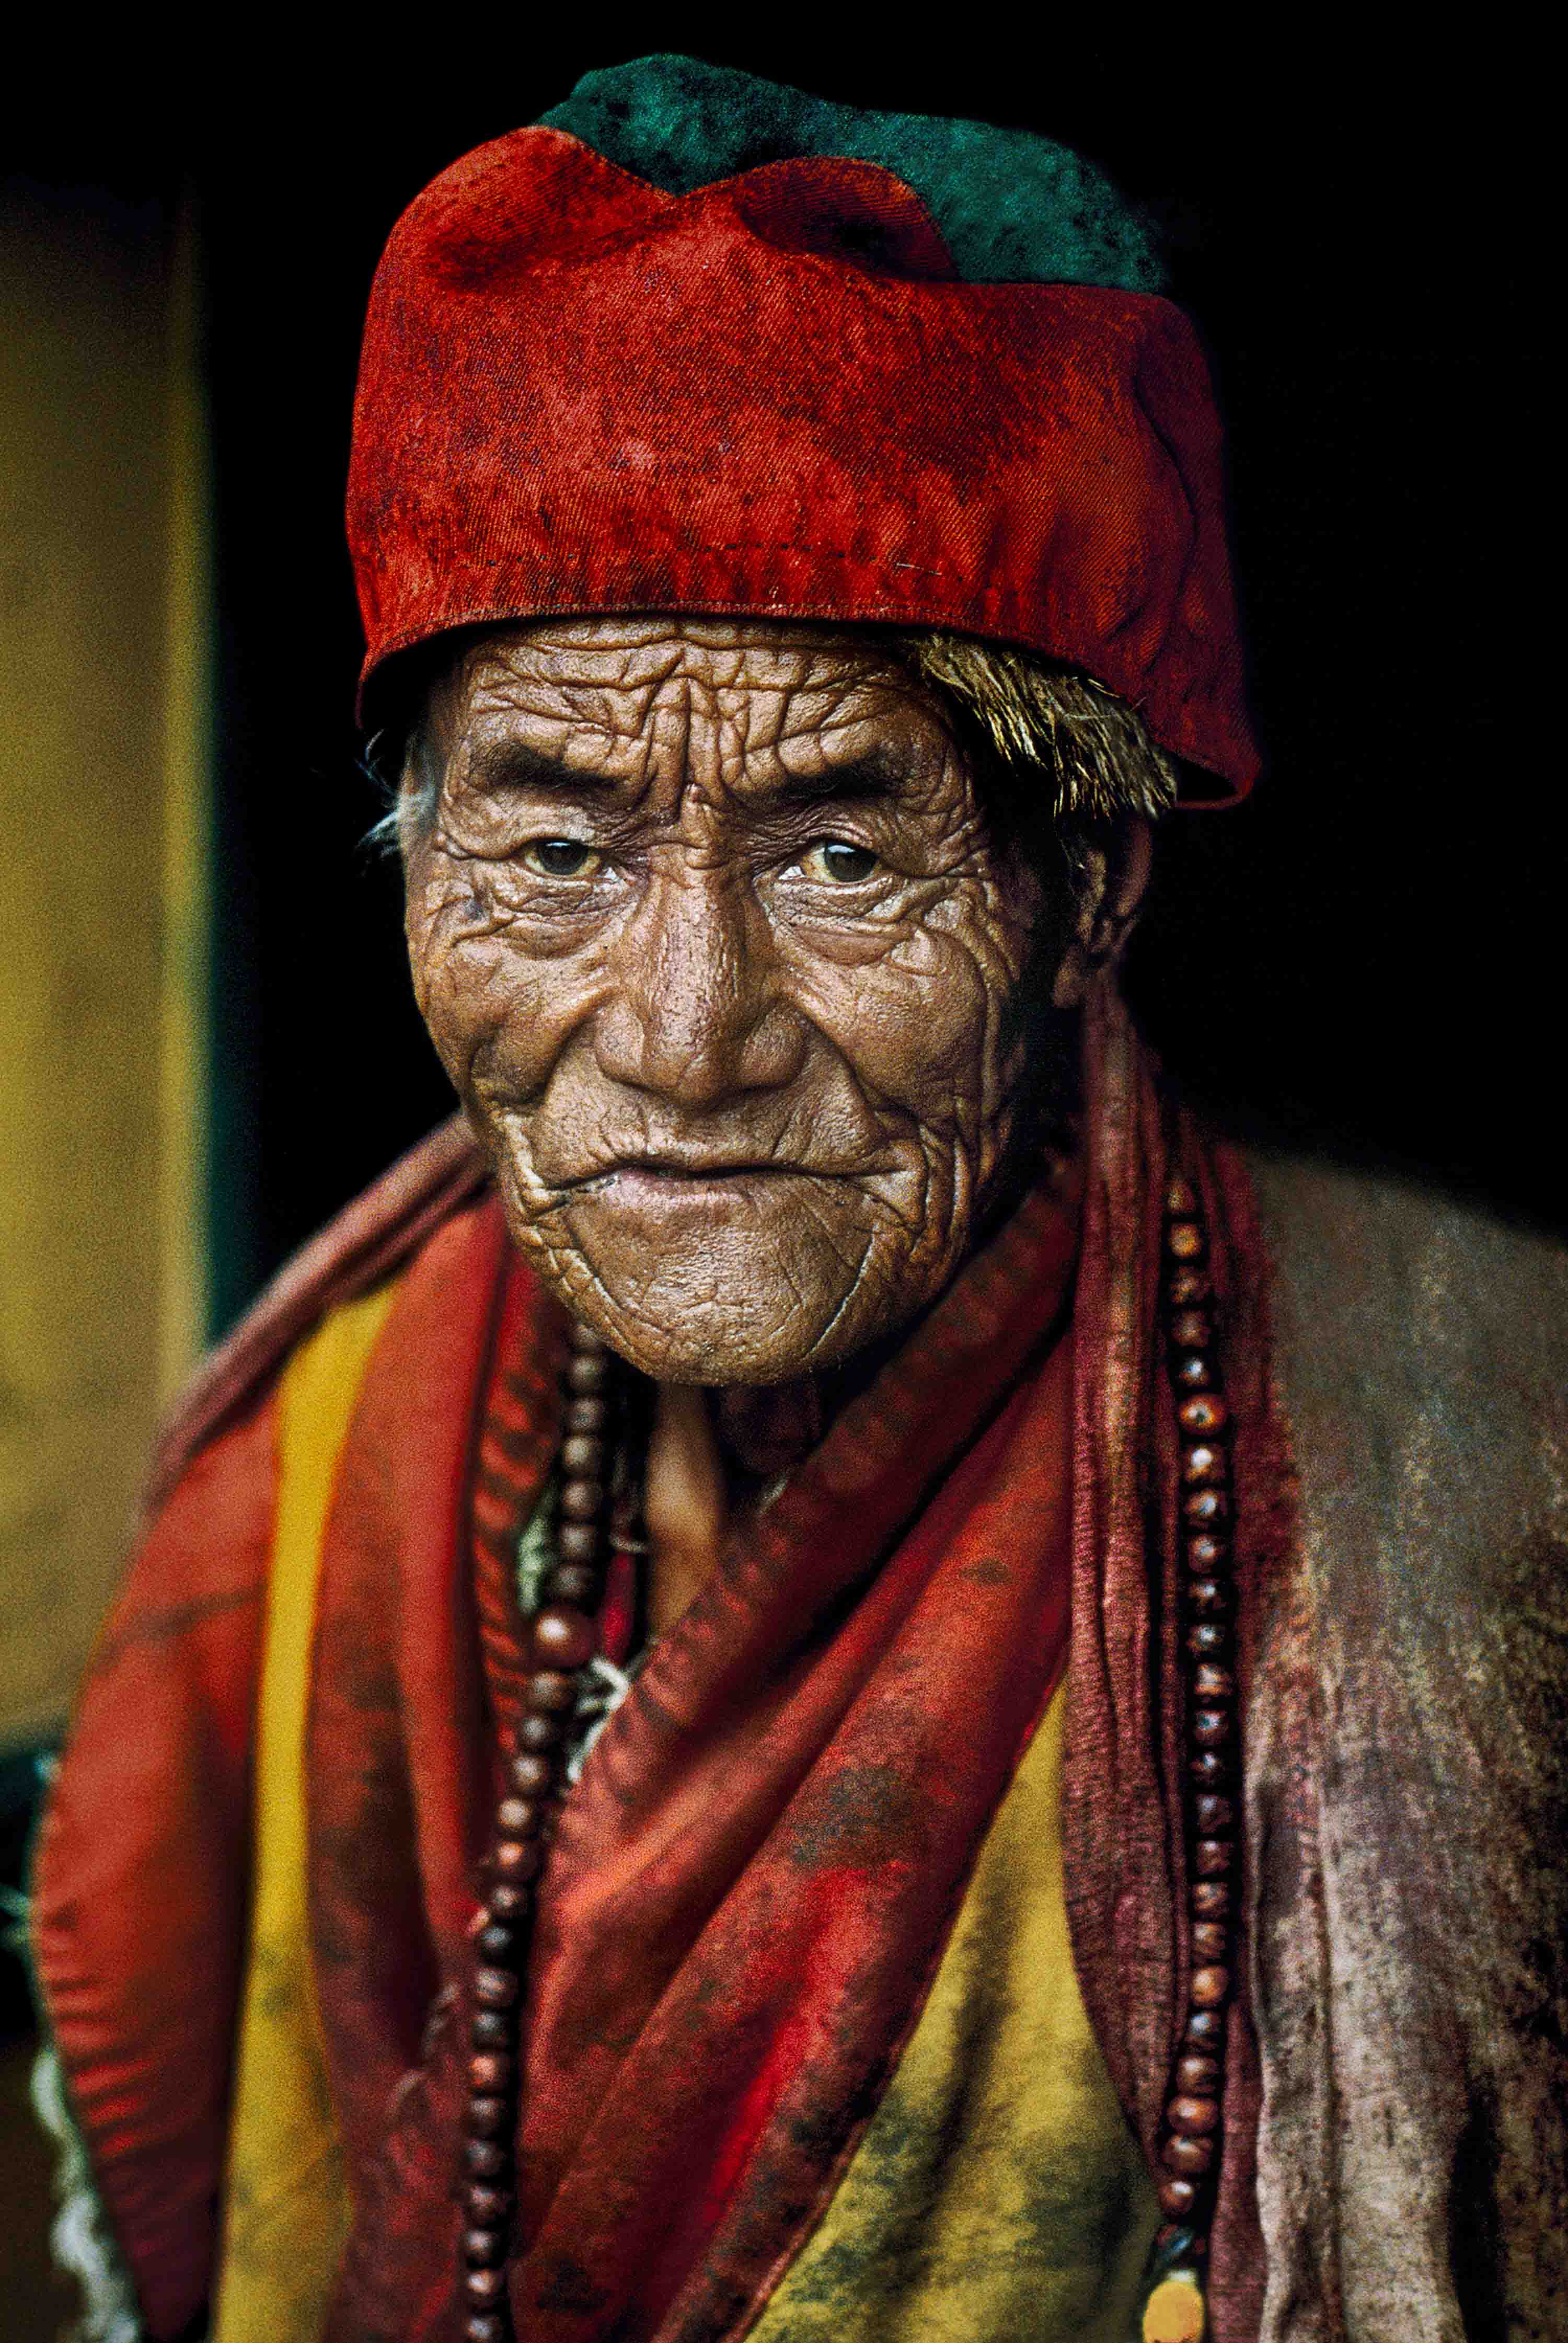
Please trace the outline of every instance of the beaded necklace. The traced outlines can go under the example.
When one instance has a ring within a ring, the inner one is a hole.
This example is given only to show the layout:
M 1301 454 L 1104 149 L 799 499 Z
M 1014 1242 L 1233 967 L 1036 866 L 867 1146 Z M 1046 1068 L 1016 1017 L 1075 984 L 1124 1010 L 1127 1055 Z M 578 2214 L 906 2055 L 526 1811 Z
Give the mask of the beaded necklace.
M 1171 2062 L 1160 2147 L 1159 2199 L 1165 2217 L 1151 2252 L 1141 2328 L 1144 2343 L 1199 2343 L 1206 2326 L 1203 2283 L 1218 2173 L 1229 2000 L 1235 1968 L 1238 1749 L 1230 1418 L 1216 1356 L 1206 1229 L 1195 1189 L 1179 1175 L 1167 1186 L 1162 1231 L 1161 1319 L 1181 1456 L 1179 1502 L 1182 1542 L 1183 1776 L 1191 1954 L 1181 2026 Z M 616 1443 L 626 1396 L 623 1369 L 597 1336 L 573 1326 L 567 1362 L 555 1562 L 527 1631 L 531 1668 L 485 1868 L 483 1900 L 474 1920 L 463 2167 L 465 2343 L 515 2343 L 507 2278 L 517 2208 L 512 2183 L 518 2109 L 520 2001 L 535 1886 L 545 1858 L 553 1809 L 568 1784 L 568 1739 L 598 1649 L 596 1622 L 610 1554 L 639 1549 L 630 1500 L 614 1488 Z

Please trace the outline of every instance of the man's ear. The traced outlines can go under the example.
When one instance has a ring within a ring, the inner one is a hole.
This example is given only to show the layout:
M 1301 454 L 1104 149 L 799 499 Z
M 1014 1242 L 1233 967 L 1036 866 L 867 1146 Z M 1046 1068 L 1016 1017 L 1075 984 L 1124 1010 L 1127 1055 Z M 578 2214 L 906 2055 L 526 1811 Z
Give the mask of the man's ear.
M 1081 1003 L 1094 976 L 1120 955 L 1136 921 L 1145 895 L 1152 862 L 1152 832 L 1148 820 L 1134 816 L 1120 825 L 1107 842 L 1091 845 L 1085 852 L 1077 893 L 1077 911 L 1072 933 L 1053 981 L 1053 1006 L 1068 1010 Z

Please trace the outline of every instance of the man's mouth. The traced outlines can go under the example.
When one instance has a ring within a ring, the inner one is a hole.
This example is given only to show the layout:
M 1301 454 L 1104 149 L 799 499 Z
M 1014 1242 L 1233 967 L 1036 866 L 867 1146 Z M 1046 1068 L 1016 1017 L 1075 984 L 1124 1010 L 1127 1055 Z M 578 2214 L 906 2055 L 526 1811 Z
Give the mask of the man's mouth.
M 832 1176 L 812 1167 L 773 1159 L 689 1155 L 626 1156 L 566 1184 L 573 1189 L 602 1191 L 612 1188 L 629 1192 L 669 1192 L 759 1180 Z

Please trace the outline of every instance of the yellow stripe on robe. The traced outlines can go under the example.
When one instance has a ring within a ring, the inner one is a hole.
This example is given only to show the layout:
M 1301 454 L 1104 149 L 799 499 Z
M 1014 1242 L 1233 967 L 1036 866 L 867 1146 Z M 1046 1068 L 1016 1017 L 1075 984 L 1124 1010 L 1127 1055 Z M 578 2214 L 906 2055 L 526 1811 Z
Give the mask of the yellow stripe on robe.
M 1066 1685 L 1058 1688 L 988 1832 L 923 2010 L 881 2101 L 822 2217 L 751 2330 L 749 2343 L 1122 2343 L 1137 2331 L 1145 2258 L 1161 2216 L 1152 2181 L 1123 2117 L 1083 2005 L 1070 1956 L 1062 1875 L 1061 1785 Z
M 242 2001 L 214 2343 L 308 2343 L 320 2334 L 351 2216 L 343 2160 L 328 2091 L 308 1950 L 304 1745 L 317 1590 L 326 1523 L 338 1462 L 366 1367 L 397 1289 L 395 1282 L 333 1311 L 289 1360 L 279 1386 L 278 1486 L 258 1719 L 256 1785 L 256 1895 Z
M 1064 1689 L 1058 1689 L 989 1831 L 928 1998 L 882 2100 L 825 2212 L 752 2328 L 750 2343 L 1117 2343 L 1135 2330 L 1141 2273 L 1159 2215 L 1151 2180 L 1123 2119 L 1084 2008 L 1070 1955 L 1063 1890 L 1060 1818 Z M 279 1503 L 265 1656 L 257 1765 L 257 1881 L 253 1946 L 245 1988 L 216 2343 L 310 2343 L 322 2333 L 349 2213 L 311 1985 L 307 1934 L 303 1746 L 317 1579 L 331 1484 L 364 1368 L 391 1297 L 390 1288 L 333 1313 L 288 1365 L 281 1390 Z

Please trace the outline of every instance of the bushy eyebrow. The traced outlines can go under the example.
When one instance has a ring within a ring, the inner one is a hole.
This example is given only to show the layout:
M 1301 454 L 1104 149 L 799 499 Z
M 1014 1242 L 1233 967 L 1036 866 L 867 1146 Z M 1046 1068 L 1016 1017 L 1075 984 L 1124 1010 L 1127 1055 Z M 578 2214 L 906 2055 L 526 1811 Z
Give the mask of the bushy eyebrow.
M 625 779 L 588 767 L 582 767 L 516 739 L 494 741 L 477 749 L 469 766 L 469 781 L 480 790 L 528 788 L 566 795 L 620 793 L 626 787 Z M 769 803 L 790 809 L 829 802 L 856 801 L 897 795 L 910 779 L 905 761 L 888 749 L 874 748 L 840 764 L 828 763 L 812 771 L 782 775 L 769 795 Z
M 774 795 L 777 802 L 786 806 L 806 806 L 827 801 L 855 801 L 898 795 L 910 780 L 905 761 L 886 749 L 874 749 L 841 764 L 828 763 L 811 773 L 786 775 Z
M 469 766 L 469 780 L 480 789 L 533 787 L 564 793 L 611 792 L 625 785 L 608 774 L 572 765 L 566 760 L 517 739 L 503 739 L 477 749 Z

